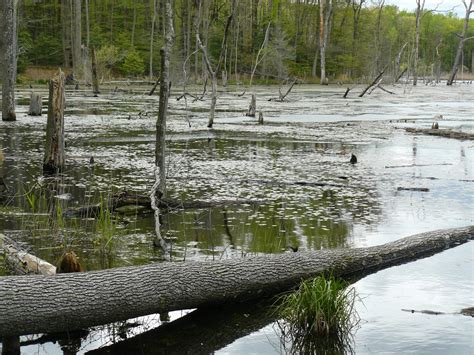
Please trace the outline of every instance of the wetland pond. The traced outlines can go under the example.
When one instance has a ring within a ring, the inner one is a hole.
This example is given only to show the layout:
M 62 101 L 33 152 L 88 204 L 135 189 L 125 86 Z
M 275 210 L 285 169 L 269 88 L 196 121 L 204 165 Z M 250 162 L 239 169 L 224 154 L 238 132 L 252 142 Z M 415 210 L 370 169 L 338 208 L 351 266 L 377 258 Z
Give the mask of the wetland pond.
M 376 245 L 432 230 L 472 225 L 474 217 L 474 142 L 406 133 L 406 127 L 429 128 L 436 114 L 444 115 L 439 127 L 474 133 L 474 86 L 463 84 L 455 86 L 391 86 L 394 96 L 378 90 L 362 98 L 356 97 L 356 89 L 344 100 L 345 87 L 296 85 L 285 102 L 267 101 L 278 96 L 278 87 L 255 87 L 258 110 L 264 113 L 265 125 L 244 116 L 251 95 L 238 96 L 244 89 L 232 87 L 219 93 L 214 130 L 206 129 L 209 101 L 177 100 L 178 90 L 171 96 L 168 120 L 168 197 L 183 201 L 257 200 L 262 203 L 201 209 L 173 210 L 163 216 L 163 231 L 172 243 L 171 262 L 247 257 L 252 255 L 332 248 L 350 248 Z M 76 251 L 86 271 L 164 261 L 160 251 L 154 248 L 154 216 L 134 209 L 96 219 L 62 217 L 67 209 L 98 202 L 124 190 L 148 195 L 154 182 L 154 146 L 158 96 L 148 96 L 149 87 L 123 85 L 122 91 L 106 90 L 97 98 L 85 91 L 67 91 L 65 121 L 67 167 L 59 179 L 44 179 L 41 172 L 47 116 L 27 117 L 29 89 L 18 90 L 17 121 L 0 124 L 0 141 L 5 159 L 2 168 L 9 195 L 0 206 L 0 229 L 26 250 L 54 264 L 67 247 Z M 472 242 L 425 259 L 379 271 L 353 284 L 362 300 L 356 305 L 361 321 L 350 350 L 359 353 L 473 354 L 474 348 L 474 319 L 454 313 L 474 305 L 474 247 Z M 158 314 L 94 328 L 74 340 L 41 341 L 39 335 L 21 337 L 22 354 L 55 354 L 64 351 L 118 353 L 159 353 L 284 354 L 275 320 L 268 316 L 267 306 L 254 304 L 225 309 L 170 312 L 171 322 L 161 322 Z M 405 312 L 401 309 L 425 309 L 448 313 L 439 315 Z M 56 201 L 55 219 L 47 214 L 51 199 Z M 358 157 L 357 165 L 348 163 L 352 152 Z M 426 188 L 430 191 L 405 191 L 398 188 Z M 47 87 L 36 88 L 47 97 Z

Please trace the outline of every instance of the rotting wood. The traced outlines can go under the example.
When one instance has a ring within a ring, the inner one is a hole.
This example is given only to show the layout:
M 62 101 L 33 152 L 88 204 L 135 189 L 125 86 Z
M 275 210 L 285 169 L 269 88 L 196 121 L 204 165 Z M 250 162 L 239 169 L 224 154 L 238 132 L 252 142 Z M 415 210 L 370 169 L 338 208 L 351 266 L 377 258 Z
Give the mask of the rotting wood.
M 347 88 L 343 96 L 343 98 L 347 98 L 347 96 L 349 93 L 351 89 L 352 88 Z
M 474 239 L 474 226 L 468 226 L 422 233 L 378 246 L 349 249 L 330 249 L 306 252 L 287 253 L 226 260 L 177 263 L 159 263 L 142 266 L 135 266 L 83 273 L 59 274 L 55 276 L 22 276 L 0 277 L 0 313 L 2 317 L 0 332 L 2 336 L 11 336 L 73 330 L 150 314 L 183 309 L 197 308 L 226 303 L 247 301 L 277 294 L 294 287 L 302 281 L 330 272 L 336 277 L 348 277 L 373 273 L 379 270 L 429 256 L 460 245 Z
M 65 84 L 65 77 L 60 68 L 55 75 L 50 81 L 49 86 L 49 92 L 48 113 L 46 133 L 46 140 L 43 164 L 43 172 L 46 174 L 53 174 L 62 171 L 65 164 L 65 155 L 64 150 L 65 146 L 64 135 L 64 120 L 65 98 L 64 86 Z
M 29 108 L 28 115 L 33 116 L 41 116 L 42 114 L 42 97 L 39 93 L 32 92 L 30 96 L 30 104 Z
M 260 111 L 259 114 L 258 120 L 258 124 L 263 125 L 264 123 L 264 119 L 262 111 Z
M 406 131 L 410 133 L 437 136 L 446 138 L 450 138 L 462 140 L 474 140 L 474 133 L 455 131 L 448 129 L 430 129 L 414 128 L 405 128 Z

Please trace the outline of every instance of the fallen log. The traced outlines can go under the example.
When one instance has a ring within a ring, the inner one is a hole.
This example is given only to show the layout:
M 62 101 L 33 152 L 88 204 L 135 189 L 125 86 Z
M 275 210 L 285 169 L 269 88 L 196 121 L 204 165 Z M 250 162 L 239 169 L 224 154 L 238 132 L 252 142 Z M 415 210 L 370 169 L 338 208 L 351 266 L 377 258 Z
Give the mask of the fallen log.
M 129 206 L 138 206 L 143 208 L 147 211 L 152 212 L 151 201 L 150 197 L 145 195 L 141 195 L 124 192 L 122 193 L 111 197 L 104 202 L 67 210 L 63 213 L 65 217 L 71 217 L 96 218 L 100 213 L 101 209 L 107 210 L 113 212 L 122 207 Z M 253 205 L 264 202 L 255 200 L 243 199 L 208 201 L 194 200 L 196 201 L 175 201 L 162 198 L 159 202 L 159 208 L 167 210 L 182 209 L 188 209 L 209 208 L 225 206 L 249 204 Z
M 433 231 L 412 236 L 378 246 L 352 249 L 336 249 L 268 255 L 248 258 L 213 261 L 152 264 L 81 273 L 61 274 L 52 277 L 39 275 L 0 277 L 0 336 L 9 336 L 74 330 L 155 313 L 202 307 L 239 301 L 246 301 L 276 294 L 294 287 L 304 279 L 312 278 L 331 271 L 336 277 L 347 277 L 375 272 L 381 269 L 419 259 L 462 244 L 474 238 L 474 225 L 462 228 Z
M 411 128 L 405 128 L 406 132 L 417 134 L 423 134 L 428 135 L 437 136 L 462 140 L 474 140 L 474 133 L 454 131 L 449 129 L 431 129 Z
M 48 262 L 31 254 L 24 251 L 19 248 L 4 235 L 0 234 L 0 249 L 4 251 L 5 264 L 10 273 L 17 275 L 39 274 L 51 276 L 56 274 L 56 267 Z

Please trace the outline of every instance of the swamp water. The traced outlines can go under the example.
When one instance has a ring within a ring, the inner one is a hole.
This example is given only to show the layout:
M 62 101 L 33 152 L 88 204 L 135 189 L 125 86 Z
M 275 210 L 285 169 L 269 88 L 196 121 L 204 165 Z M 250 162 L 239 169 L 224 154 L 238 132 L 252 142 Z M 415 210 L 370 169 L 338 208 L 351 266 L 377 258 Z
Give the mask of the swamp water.
M 341 87 L 296 86 L 284 104 L 267 100 L 277 96 L 277 87 L 257 87 L 257 109 L 264 113 L 266 123 L 263 127 L 243 115 L 250 101 L 249 94 L 240 97 L 233 89 L 220 93 L 214 130 L 206 129 L 209 100 L 194 102 L 170 98 L 169 134 L 168 193 L 170 198 L 184 201 L 244 199 L 257 200 L 261 203 L 205 209 L 175 210 L 164 216 L 164 231 L 173 243 L 172 261 L 211 260 L 309 249 L 361 247 L 380 244 L 420 232 L 473 224 L 474 210 L 474 142 L 409 134 L 402 128 L 412 127 L 430 128 L 435 114 L 445 115 L 439 127 L 474 132 L 473 86 L 461 84 L 453 87 L 401 86 L 392 88 L 396 95 L 376 91 L 369 96 L 357 98 L 357 88 L 344 100 Z M 106 92 L 97 99 L 82 91 L 68 91 L 66 116 L 67 166 L 65 173 L 53 181 L 40 177 L 46 117 L 26 117 L 28 91 L 19 91 L 18 122 L 0 124 L 0 137 L 5 157 L 3 172 L 10 196 L 3 203 L 0 214 L 0 227 L 4 233 L 35 254 L 55 264 L 66 247 L 74 249 L 86 270 L 160 262 L 164 258 L 152 245 L 154 224 L 152 215 L 131 210 L 114 216 L 104 215 L 99 220 L 61 217 L 69 208 L 97 202 L 124 190 L 146 195 L 153 185 L 154 130 L 159 98 L 146 96 L 148 88 L 126 86 L 127 92 Z M 470 354 L 474 349 L 474 324 L 472 318 L 455 314 L 435 315 L 404 312 L 400 309 L 431 310 L 452 313 L 474 305 L 474 249 L 472 242 L 425 259 L 384 270 L 359 280 L 354 286 L 363 300 L 356 305 L 362 321 L 354 337 L 353 350 L 358 353 L 435 353 Z M 102 347 L 112 353 L 132 353 L 146 349 L 146 353 L 283 353 L 276 327 L 265 306 L 248 306 L 231 309 L 193 312 L 175 321 L 187 312 L 171 312 L 171 323 L 160 327 L 159 315 L 155 315 L 92 329 L 75 347 L 82 353 Z M 22 353 L 58 353 L 68 344 L 35 341 L 39 336 L 22 337 Z M 428 192 L 398 191 L 399 187 L 428 187 Z M 356 166 L 348 163 L 352 152 L 359 158 Z M 46 213 L 54 200 L 54 219 Z

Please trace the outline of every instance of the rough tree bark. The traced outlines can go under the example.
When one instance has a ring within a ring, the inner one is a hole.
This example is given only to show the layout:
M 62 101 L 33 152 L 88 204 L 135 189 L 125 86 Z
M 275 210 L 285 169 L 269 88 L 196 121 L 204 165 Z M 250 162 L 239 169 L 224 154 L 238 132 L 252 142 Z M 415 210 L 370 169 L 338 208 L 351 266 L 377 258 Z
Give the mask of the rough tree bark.
M 332 249 L 304 252 L 268 255 L 251 258 L 201 262 L 166 263 L 127 267 L 93 272 L 60 274 L 53 277 L 37 276 L 0 277 L 0 313 L 2 317 L 0 324 L 0 335 L 7 336 L 73 330 L 159 312 L 202 307 L 212 305 L 260 298 L 276 294 L 294 287 L 304 279 L 313 278 L 323 273 L 331 272 L 338 277 L 352 277 L 369 274 L 381 269 L 426 257 L 474 239 L 474 226 L 427 232 L 374 247 L 350 249 Z
M 56 75 L 50 80 L 49 87 L 49 92 L 48 113 L 46 133 L 46 141 L 43 165 L 43 172 L 49 174 L 53 174 L 62 170 L 65 163 L 65 157 L 64 150 L 65 146 L 64 137 L 64 119 L 65 97 L 64 87 L 65 83 L 65 77 L 63 72 L 59 69 Z
M 0 56 L 3 56 L 3 60 L 0 60 L 2 76 L 2 121 L 16 121 L 15 104 L 15 90 L 17 66 L 17 25 L 16 21 L 18 0 L 4 0 L 0 2 L 0 15 L 2 18 L 0 26 L 1 33 L 1 37 Z
M 463 50 L 467 32 L 468 28 L 470 15 L 474 10 L 472 10 L 473 0 L 470 0 L 468 5 L 465 0 L 462 1 L 465 7 L 466 11 L 464 22 L 463 30 L 460 36 L 460 42 L 459 42 L 455 58 L 451 72 L 447 82 L 448 86 L 452 85 L 456 76 L 458 69 Z M 463 65 L 463 63 L 460 64 Z

